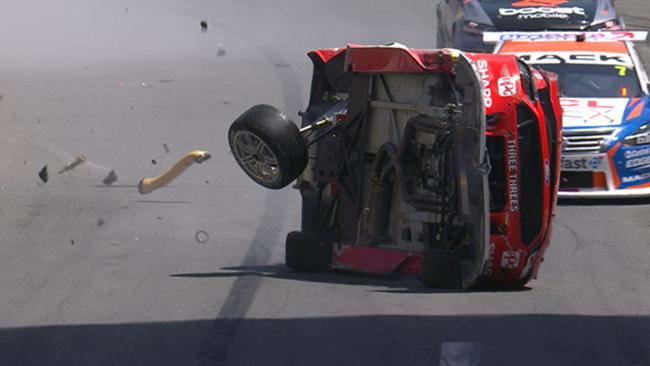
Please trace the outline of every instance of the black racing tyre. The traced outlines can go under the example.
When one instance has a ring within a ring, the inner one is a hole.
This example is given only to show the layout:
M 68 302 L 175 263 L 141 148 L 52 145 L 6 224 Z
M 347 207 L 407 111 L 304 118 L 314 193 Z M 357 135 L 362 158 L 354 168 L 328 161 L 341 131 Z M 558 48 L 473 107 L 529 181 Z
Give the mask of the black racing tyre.
M 295 270 L 305 272 L 323 272 L 331 270 L 331 266 L 333 254 L 333 240 L 322 234 L 305 232 L 290 232 L 287 236 L 285 250 L 285 262 L 288 267 Z
M 296 179 L 305 169 L 308 159 L 308 152 L 305 140 L 295 123 L 274 107 L 267 105 L 255 105 L 245 112 L 232 123 L 229 129 L 228 136 L 231 151 L 236 161 L 246 174 L 257 183 L 267 188 L 274 189 L 281 189 Z
M 432 249 L 423 253 L 421 264 L 421 280 L 425 286 L 435 288 L 457 288 L 461 287 L 461 272 L 460 259 L 457 253 L 453 251 L 441 249 Z

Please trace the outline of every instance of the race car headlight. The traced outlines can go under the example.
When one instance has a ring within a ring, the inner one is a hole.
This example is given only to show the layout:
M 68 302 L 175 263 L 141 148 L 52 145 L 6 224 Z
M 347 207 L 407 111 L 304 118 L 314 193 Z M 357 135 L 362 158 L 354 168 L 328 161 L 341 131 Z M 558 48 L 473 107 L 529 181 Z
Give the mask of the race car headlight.
M 646 124 L 642 126 L 634 133 L 626 137 L 623 141 L 623 146 L 630 147 L 650 144 L 650 123 L 646 123 Z

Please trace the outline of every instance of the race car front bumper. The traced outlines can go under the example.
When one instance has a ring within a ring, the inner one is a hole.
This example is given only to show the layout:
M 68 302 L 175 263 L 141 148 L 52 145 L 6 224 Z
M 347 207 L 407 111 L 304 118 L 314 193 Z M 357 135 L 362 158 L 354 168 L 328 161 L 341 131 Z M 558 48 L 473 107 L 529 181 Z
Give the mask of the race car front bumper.
M 559 198 L 623 198 L 650 197 L 650 174 L 645 173 L 639 174 L 625 167 L 630 165 L 628 160 L 624 158 L 624 154 L 619 149 L 620 145 L 616 144 L 608 153 L 578 154 L 562 154 L 560 188 L 558 194 Z

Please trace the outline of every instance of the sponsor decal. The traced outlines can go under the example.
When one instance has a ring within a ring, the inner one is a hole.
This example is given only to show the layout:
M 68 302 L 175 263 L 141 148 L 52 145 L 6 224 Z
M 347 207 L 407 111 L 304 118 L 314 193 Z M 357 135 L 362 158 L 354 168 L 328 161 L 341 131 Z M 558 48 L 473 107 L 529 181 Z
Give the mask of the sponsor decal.
M 529 7 L 540 6 L 551 7 L 558 6 L 564 4 L 568 2 L 568 0 L 523 0 L 512 3 L 511 5 L 515 7 Z
M 572 15 L 576 15 L 586 17 L 586 14 L 584 8 L 576 7 L 528 7 L 524 8 L 499 8 L 499 16 L 507 17 L 516 16 L 518 20 L 550 19 L 567 19 Z
M 650 147 L 645 147 L 647 148 L 625 150 L 624 155 L 626 159 L 630 159 L 642 156 L 650 155 Z
M 603 162 L 603 156 L 590 156 L 572 157 L 568 157 L 563 155 L 561 159 L 561 166 L 562 170 L 571 171 L 589 171 L 598 170 L 601 166 Z
M 634 168 L 634 170 L 639 170 L 650 167 L 650 155 L 645 154 L 637 155 L 644 150 L 648 150 L 648 148 L 644 149 L 638 150 L 629 150 L 625 152 L 625 158 L 627 159 L 625 162 L 625 168 L 629 169 Z M 632 152 L 636 152 L 632 154 L 627 154 Z M 636 154 L 636 156 L 632 156 Z
M 491 242 L 489 246 L 489 252 L 488 257 L 484 271 L 484 274 L 489 277 L 492 277 L 494 274 L 494 259 L 495 255 L 496 247 L 495 243 Z
M 635 158 L 630 159 L 625 162 L 625 168 L 634 168 L 639 169 L 646 168 L 650 167 L 650 156 L 645 156 L 641 157 Z
M 561 105 L 563 109 L 563 127 L 577 127 L 600 126 L 616 125 L 621 123 L 624 115 L 627 104 L 627 99 L 623 98 L 596 98 L 592 99 L 582 98 L 561 98 Z
M 504 251 L 502 255 L 501 262 L 501 267 L 507 269 L 514 269 L 518 267 L 519 266 L 521 254 L 517 251 Z
M 517 91 L 517 82 L 516 84 L 517 79 L 513 77 L 502 77 L 498 79 L 498 92 L 501 97 L 511 97 L 516 95 Z
M 527 63 L 538 64 L 582 64 L 607 65 L 633 67 L 633 62 L 630 56 L 626 54 L 616 53 L 592 53 L 570 52 L 532 52 L 528 53 L 516 53 L 516 56 Z
M 490 75 L 488 67 L 489 65 L 487 61 L 483 59 L 477 60 L 477 66 L 480 78 L 482 83 L 483 89 L 483 95 L 486 108 L 491 108 L 493 104 L 492 96 L 492 92 L 490 86 L 491 75 Z
M 508 175 L 509 189 L 508 193 L 510 205 L 510 212 L 517 212 L 519 208 L 518 180 L 518 167 L 517 150 L 517 146 L 515 140 L 508 140 Z
M 484 42 L 493 43 L 501 41 L 548 41 L 575 41 L 577 36 L 584 36 L 586 41 L 592 42 L 595 41 L 644 41 L 647 39 L 648 31 L 625 31 L 591 32 L 570 32 L 566 31 L 558 32 L 547 32 L 483 32 L 483 38 Z
M 650 179 L 650 172 L 646 172 L 648 173 L 639 174 L 631 176 L 626 176 L 622 177 L 622 183 L 627 184 L 636 182 L 644 180 Z

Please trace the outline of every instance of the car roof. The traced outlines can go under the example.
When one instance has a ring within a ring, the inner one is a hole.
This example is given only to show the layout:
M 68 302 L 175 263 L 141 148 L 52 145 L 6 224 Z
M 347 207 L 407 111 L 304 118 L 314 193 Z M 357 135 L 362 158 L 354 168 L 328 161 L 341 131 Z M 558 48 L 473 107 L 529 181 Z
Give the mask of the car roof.
M 542 41 L 538 42 L 516 41 L 505 41 L 498 53 L 515 53 L 537 51 L 569 51 L 602 53 L 613 53 L 630 54 L 626 43 L 618 41 L 608 42 L 603 41 L 593 42 L 559 41 Z

